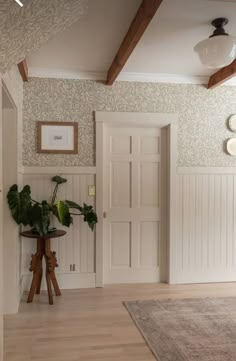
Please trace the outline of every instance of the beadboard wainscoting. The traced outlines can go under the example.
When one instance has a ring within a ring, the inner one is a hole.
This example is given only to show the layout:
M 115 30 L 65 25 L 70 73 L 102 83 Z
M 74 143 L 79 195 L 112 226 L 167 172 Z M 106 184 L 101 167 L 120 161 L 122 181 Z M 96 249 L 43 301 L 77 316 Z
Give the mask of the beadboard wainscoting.
M 57 269 L 57 277 L 61 288 L 66 289 L 96 287 L 95 266 L 95 232 L 93 233 L 83 221 L 82 217 L 78 217 L 74 216 L 74 224 L 69 228 L 63 227 L 55 221 L 55 226 L 61 229 L 65 229 L 67 233 L 65 237 L 51 240 L 52 250 L 56 251 L 56 254 L 59 266 Z M 53 185 L 51 181 L 52 176 L 59 174 L 67 179 L 67 183 L 60 185 L 58 193 L 58 198 L 72 200 L 81 204 L 84 202 L 95 206 L 95 196 L 88 196 L 88 189 L 90 185 L 95 185 L 95 179 L 96 167 L 22 167 L 23 183 L 31 185 L 32 197 L 36 200 L 48 200 L 52 193 Z M 21 293 L 29 289 L 32 277 L 29 268 L 32 253 L 36 251 L 36 244 L 35 240 L 31 239 L 22 238 L 21 244 L 22 249 L 21 264 L 22 275 L 21 280 Z M 47 285 L 43 283 L 43 289 Z
M 235 218 L 236 214 L 236 168 L 230 167 L 184 167 L 177 170 L 177 205 L 176 256 L 176 275 L 177 283 L 227 282 L 236 280 L 236 222 Z
M 174 254 L 172 258 L 175 264 L 171 271 L 174 275 L 170 275 L 171 283 L 181 284 L 186 283 L 227 282 L 236 281 L 236 224 L 235 220 L 236 212 L 236 168 L 232 167 L 178 167 L 176 177 L 176 232 L 175 245 L 171 247 Z M 52 249 L 56 250 L 59 266 L 57 273 L 57 277 L 62 289 L 66 289 L 96 287 L 95 258 L 95 236 L 83 222 L 81 218 L 75 218 L 73 227 L 66 229 L 67 235 L 57 240 L 52 240 Z M 96 167 L 22 167 L 24 184 L 31 184 L 32 192 L 35 199 L 48 199 L 52 186 L 50 179 L 54 174 L 59 174 L 67 178 L 68 182 L 62 186 L 59 192 L 60 197 L 74 200 L 80 203 L 85 202 L 95 205 L 95 197 L 88 196 L 88 185 L 95 185 L 96 175 Z M 28 290 L 32 276 L 29 271 L 29 267 L 31 255 L 35 250 L 36 245 L 35 240 L 27 239 L 22 239 L 22 267 L 21 292 Z M 75 271 L 71 271 L 71 265 L 74 266 Z

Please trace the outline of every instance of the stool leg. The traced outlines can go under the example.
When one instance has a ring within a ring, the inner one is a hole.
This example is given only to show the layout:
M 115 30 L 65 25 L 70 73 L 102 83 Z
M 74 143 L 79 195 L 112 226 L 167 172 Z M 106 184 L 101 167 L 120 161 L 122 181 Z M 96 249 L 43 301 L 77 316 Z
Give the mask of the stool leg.
M 43 272 L 42 269 L 42 259 L 41 262 L 41 268 L 38 275 L 38 282 L 36 290 L 36 294 L 40 294 L 42 279 Z
M 51 252 L 50 245 L 50 239 L 46 239 L 48 240 L 45 240 L 45 254 L 47 266 L 47 283 L 50 284 L 49 290 L 51 289 L 51 285 L 50 281 L 52 282 L 55 292 L 56 296 L 61 296 L 61 292 L 58 285 L 55 273 L 55 268 L 58 267 L 56 256 L 56 254 L 55 252 Z
M 49 267 L 49 260 L 47 256 L 48 255 L 45 255 L 46 263 L 46 279 L 48 295 L 49 303 L 50 304 L 52 305 L 53 303 L 53 299 L 51 283 Z
M 61 296 L 61 292 L 59 288 L 58 284 L 55 274 L 55 272 L 53 271 L 50 272 L 50 276 L 55 292 L 56 296 Z
M 55 273 L 55 267 L 58 267 L 56 256 L 56 252 L 50 252 L 50 276 L 55 292 L 56 296 L 61 296 L 61 292 L 59 288 Z
M 37 280 L 38 276 L 35 272 L 33 278 L 33 280 L 32 281 L 30 290 L 28 296 L 27 303 L 31 303 L 33 300 L 35 292 L 37 285 Z
M 40 255 L 37 254 L 37 253 L 34 255 L 32 255 L 32 259 L 31 264 L 30 271 L 33 272 L 33 278 L 27 301 L 27 303 L 31 303 L 33 300 L 35 292 L 38 286 L 38 282 L 40 273 Z

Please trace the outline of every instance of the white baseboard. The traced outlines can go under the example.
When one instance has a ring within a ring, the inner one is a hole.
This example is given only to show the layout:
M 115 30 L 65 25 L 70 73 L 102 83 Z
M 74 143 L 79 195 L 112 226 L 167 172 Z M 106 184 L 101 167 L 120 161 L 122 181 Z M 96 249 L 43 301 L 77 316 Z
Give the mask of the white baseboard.
M 141 283 L 159 283 L 160 281 L 160 273 L 159 269 L 154 268 L 147 269 L 149 268 L 145 269 L 138 269 L 128 270 L 117 269 L 109 270 L 109 273 L 105 274 L 104 277 L 104 284 L 114 284 Z M 129 275 L 128 278 L 128 282 L 127 279 L 127 271 Z
M 94 288 L 96 287 L 95 282 L 95 273 L 66 273 L 64 274 L 58 274 L 56 275 L 58 282 L 59 286 L 61 290 L 66 289 L 71 289 L 90 288 Z M 32 279 L 32 275 L 30 274 L 28 275 L 23 275 L 21 279 L 21 298 L 25 291 L 29 291 Z M 42 284 L 42 290 L 46 290 L 46 283 L 44 278 L 43 277 Z
M 202 269 L 196 270 L 195 268 L 192 272 L 188 270 L 184 270 L 176 272 L 176 282 L 172 282 L 169 284 L 180 284 L 213 283 L 234 282 L 236 282 L 236 268 L 231 269 L 227 270 L 222 268 L 222 270 L 219 268 L 213 268 L 211 269 Z

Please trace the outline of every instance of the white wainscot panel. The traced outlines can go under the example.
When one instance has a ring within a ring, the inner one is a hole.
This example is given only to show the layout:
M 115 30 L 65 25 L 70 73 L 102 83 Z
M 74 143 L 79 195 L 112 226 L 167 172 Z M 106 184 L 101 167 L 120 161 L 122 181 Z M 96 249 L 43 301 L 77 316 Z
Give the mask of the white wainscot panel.
M 140 183 L 141 183 L 139 188 L 140 190 L 140 208 L 143 207 L 158 207 L 159 205 L 159 199 L 158 201 L 159 193 L 159 163 L 157 162 L 150 163 L 152 162 L 148 163 L 144 163 L 140 165 Z
M 225 174 L 217 168 L 214 175 L 214 169 L 209 170 L 209 174 L 197 169 L 194 175 L 194 167 L 189 170 L 185 168 L 180 171 L 177 177 L 177 220 L 176 245 L 177 283 L 191 283 L 214 282 L 236 281 L 236 204 L 236 176 L 233 171 L 231 175 L 229 170 L 225 170 Z
M 158 136 L 154 137 L 148 136 L 142 136 L 141 139 L 140 144 L 141 142 L 141 154 L 145 155 L 155 155 L 159 154 L 159 149 L 160 137 Z
M 158 267 L 159 265 L 159 222 L 141 222 L 139 231 L 140 239 L 139 259 L 140 266 L 145 267 Z
M 110 191 L 111 197 L 111 208 L 114 207 L 130 207 L 131 199 L 130 193 L 131 187 L 131 166 L 130 162 L 124 162 L 113 162 L 110 167 L 111 169 L 111 187 Z
M 131 137 L 129 136 L 111 136 L 110 141 L 110 151 L 112 155 L 117 155 L 126 154 L 126 155 L 131 153 Z
M 56 270 L 59 284 L 62 289 L 73 288 L 95 287 L 95 233 L 92 232 L 82 218 L 74 216 L 74 224 L 69 228 L 63 227 L 55 220 L 54 225 L 59 228 L 63 229 L 67 232 L 66 236 L 51 241 L 51 248 L 55 251 L 59 266 Z M 88 185 L 95 185 L 95 174 L 79 174 L 79 172 L 74 172 L 77 174 L 61 174 L 61 176 L 66 178 L 68 182 L 59 186 L 58 198 L 72 200 L 80 204 L 84 202 L 88 204 L 95 205 L 95 196 L 88 196 Z M 31 186 L 32 196 L 34 199 L 40 201 L 45 199 L 49 201 L 54 187 L 50 178 L 55 174 L 24 174 L 24 184 L 28 184 Z M 31 256 L 36 250 L 36 240 L 30 239 L 22 238 L 22 261 L 21 265 L 22 277 L 21 288 L 22 292 L 29 289 L 30 281 L 32 276 L 29 270 Z M 71 271 L 71 265 L 74 266 L 74 271 Z
M 110 239 L 110 264 L 111 268 L 126 268 L 131 266 L 131 253 L 130 255 L 131 247 L 131 226 L 130 222 L 111 222 Z

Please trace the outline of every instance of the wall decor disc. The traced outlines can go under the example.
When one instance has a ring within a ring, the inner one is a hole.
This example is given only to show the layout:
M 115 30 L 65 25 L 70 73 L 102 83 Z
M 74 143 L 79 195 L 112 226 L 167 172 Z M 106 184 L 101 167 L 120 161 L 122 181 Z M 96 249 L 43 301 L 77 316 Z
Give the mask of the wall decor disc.
M 228 125 L 231 131 L 236 132 L 236 114 L 232 114 L 234 115 L 231 115 L 228 121 Z
M 228 140 L 227 143 L 227 151 L 230 155 L 235 156 L 236 156 L 236 138 L 232 138 Z

